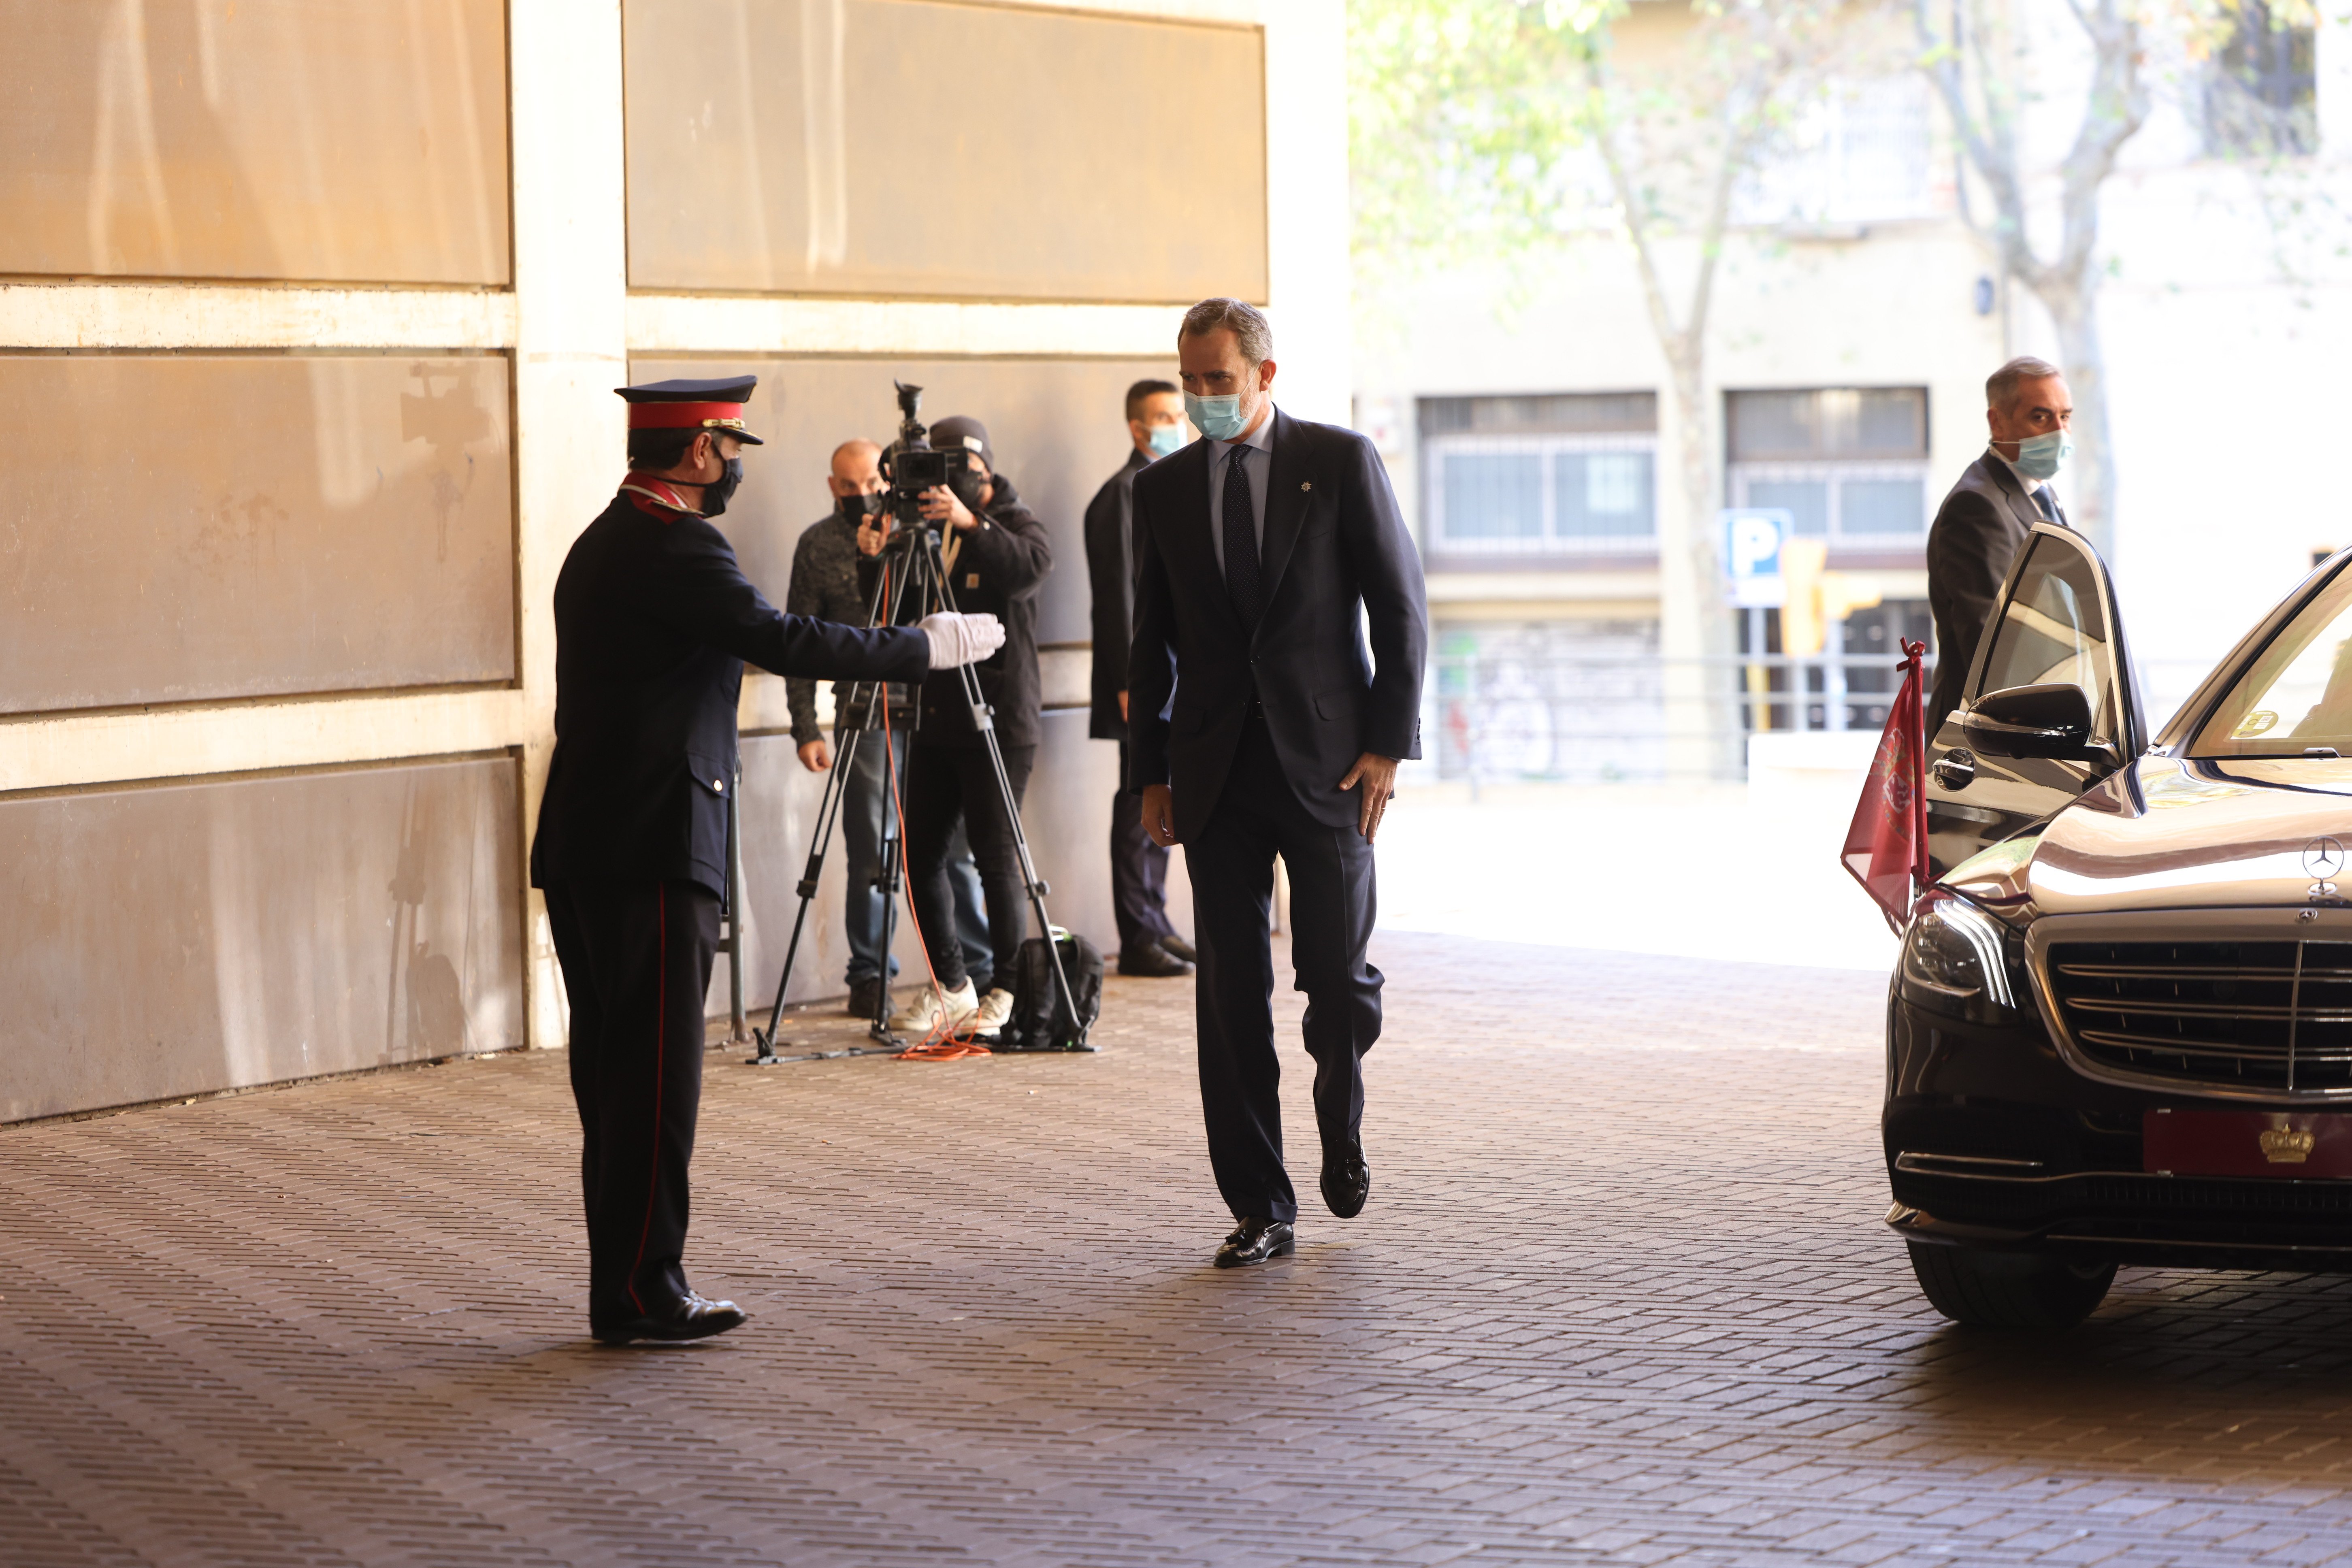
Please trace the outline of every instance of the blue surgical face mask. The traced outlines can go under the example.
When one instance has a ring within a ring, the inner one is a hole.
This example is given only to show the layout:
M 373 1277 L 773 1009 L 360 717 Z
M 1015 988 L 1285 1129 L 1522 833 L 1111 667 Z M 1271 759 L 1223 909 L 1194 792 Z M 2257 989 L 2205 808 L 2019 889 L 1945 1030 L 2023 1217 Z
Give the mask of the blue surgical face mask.
M 1175 423 L 1151 426 L 1148 438 L 1149 448 L 1154 457 L 1165 457 L 1174 453 L 1186 445 L 1182 425 Z
M 2015 465 L 2020 472 L 2038 481 L 2047 481 L 2053 478 L 2071 457 L 2074 447 L 2069 433 L 2060 430 L 2021 440 Z
M 1230 441 L 1239 437 L 1244 429 L 1238 394 L 1202 398 L 1187 392 L 1184 395 L 1186 413 L 1193 426 L 1211 439 Z

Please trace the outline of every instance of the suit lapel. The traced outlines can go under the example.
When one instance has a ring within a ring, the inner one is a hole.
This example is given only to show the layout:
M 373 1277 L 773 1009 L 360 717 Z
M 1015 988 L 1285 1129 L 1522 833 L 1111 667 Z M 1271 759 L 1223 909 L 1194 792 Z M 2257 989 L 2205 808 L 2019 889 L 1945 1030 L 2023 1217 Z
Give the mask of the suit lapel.
M 2048 521 L 2022 488 L 2022 482 L 2007 462 L 1989 450 L 1981 461 L 1997 488 L 2000 490 L 2012 515 L 2025 531 Z
M 1262 552 L 1267 607 L 1272 605 L 1299 532 L 1306 509 L 1301 476 L 1307 470 L 1307 454 L 1303 451 L 1298 424 L 1277 407 L 1274 413 L 1273 447 L 1269 469 Z

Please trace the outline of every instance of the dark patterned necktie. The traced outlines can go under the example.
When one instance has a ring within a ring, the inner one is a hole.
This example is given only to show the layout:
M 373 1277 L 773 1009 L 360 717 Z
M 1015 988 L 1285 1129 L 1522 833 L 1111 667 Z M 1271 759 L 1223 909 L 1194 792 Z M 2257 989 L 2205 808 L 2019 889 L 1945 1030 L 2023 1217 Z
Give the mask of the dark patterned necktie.
M 1232 448 L 1223 486 L 1222 509 L 1224 567 L 1229 591 L 1245 626 L 1254 630 L 1264 610 L 1264 588 L 1254 511 L 1244 460 L 1250 448 L 1238 445 Z
M 2036 505 L 2046 520 L 2053 523 L 2063 523 L 2063 520 L 2053 495 L 2048 487 L 2044 485 L 2034 488 L 2032 493 Z

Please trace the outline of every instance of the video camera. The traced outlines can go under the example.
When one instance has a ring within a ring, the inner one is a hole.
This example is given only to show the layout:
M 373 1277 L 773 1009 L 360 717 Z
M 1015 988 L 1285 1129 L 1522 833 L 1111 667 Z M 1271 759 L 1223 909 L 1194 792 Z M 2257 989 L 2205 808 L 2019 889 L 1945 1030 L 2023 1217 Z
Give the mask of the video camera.
M 881 458 L 881 473 L 891 484 L 889 510 L 898 522 L 901 539 L 933 526 L 919 511 L 920 500 L 926 491 L 949 485 L 950 456 L 959 456 L 929 446 L 927 426 L 918 418 L 923 388 L 893 381 L 902 417 L 898 437 Z

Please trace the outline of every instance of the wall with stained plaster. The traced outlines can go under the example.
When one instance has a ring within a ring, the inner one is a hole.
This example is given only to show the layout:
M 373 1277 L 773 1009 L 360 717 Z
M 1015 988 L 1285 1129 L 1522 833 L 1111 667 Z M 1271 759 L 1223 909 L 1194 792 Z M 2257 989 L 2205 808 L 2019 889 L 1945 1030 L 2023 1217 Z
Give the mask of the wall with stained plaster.
M 681 34 L 661 1 L 489 0 L 384 5 L 352 0 L 0 0 L 0 390 L 12 445 L 0 483 L 0 990 L 29 1009 L 0 1078 L 0 1121 L 483 1048 L 564 1042 L 562 982 L 523 856 L 553 740 L 552 584 L 573 537 L 606 504 L 622 467 L 621 384 L 637 369 L 725 362 L 772 366 L 790 450 L 753 476 L 774 537 L 746 541 L 746 559 L 772 575 L 790 525 L 823 509 L 799 447 L 889 417 L 850 409 L 906 365 L 999 421 L 1069 544 L 1049 596 L 1049 637 L 1085 637 L 1073 509 L 1123 453 L 1113 384 L 1169 360 L 1181 304 L 1211 290 L 1267 299 L 1281 340 L 1286 407 L 1348 416 L 1345 131 L 1339 0 L 1200 0 L 1053 7 L 822 0 L 783 11 L 880 15 L 924 51 L 954 36 L 1182 39 L 1230 81 L 1202 82 L 1185 51 L 1118 48 L 1124 100 L 1107 105 L 1080 50 L 1024 61 L 1080 110 L 1129 128 L 1082 146 L 844 141 L 847 168 L 880 151 L 964 245 L 951 264 L 929 230 L 847 202 L 814 289 L 806 232 L 746 282 L 738 219 L 695 196 L 711 169 L 637 136 L 625 39 L 692 58 L 675 87 L 728 60 L 698 20 L 767 15 L 762 0 L 713 4 Z M 1024 812 L 1061 921 L 1108 937 L 1107 839 L 1114 753 L 1072 709 L 1049 720 L 1048 764 Z M 777 681 L 747 684 L 747 795 L 757 864 L 796 865 L 816 784 L 791 757 Z M 725 156 L 777 160 L 827 100 L 788 74 L 753 81 L 761 110 Z M 751 895 L 751 994 L 771 988 L 793 902 L 782 870 L 756 878 Z M 1187 104 L 1214 90 L 1232 113 L 1209 206 L 1186 195 Z M 820 903 L 804 996 L 839 988 L 838 870 Z

